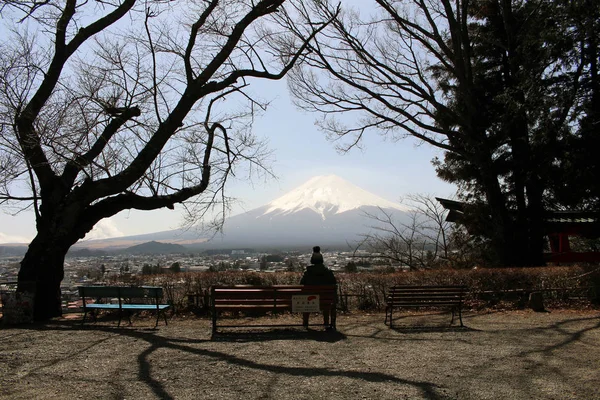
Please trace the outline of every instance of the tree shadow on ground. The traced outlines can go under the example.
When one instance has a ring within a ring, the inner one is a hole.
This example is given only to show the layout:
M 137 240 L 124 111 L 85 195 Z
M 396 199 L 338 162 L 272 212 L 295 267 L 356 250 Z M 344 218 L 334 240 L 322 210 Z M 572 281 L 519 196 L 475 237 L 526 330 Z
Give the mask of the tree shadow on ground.
M 466 326 L 452 325 L 445 322 L 440 323 L 439 317 L 441 316 L 445 318 L 445 314 L 434 312 L 429 313 L 422 313 L 417 316 L 413 313 L 407 314 L 395 319 L 395 323 L 391 329 L 388 322 L 384 324 L 383 319 L 373 318 L 358 321 L 354 323 L 346 324 L 343 327 L 346 337 L 359 337 L 384 341 L 403 341 L 407 338 L 401 337 L 396 337 L 385 334 L 388 332 L 409 333 L 432 332 L 459 332 L 477 332 L 480 330 Z M 420 319 L 427 319 L 435 316 L 438 320 L 428 324 L 414 323 Z M 405 320 L 404 324 L 398 324 L 398 320 Z M 470 316 L 463 315 L 463 320 L 467 320 Z M 369 329 L 369 333 L 362 332 Z M 361 332 L 356 334 L 355 330 Z M 411 339 L 415 341 L 420 339 Z
M 553 352 L 575 342 L 582 341 L 584 334 L 600 328 L 600 318 L 596 317 L 587 317 L 583 318 L 571 319 L 557 322 L 546 328 L 540 329 L 543 331 L 555 331 L 564 336 L 564 339 L 557 343 L 546 346 L 542 349 L 535 350 L 537 349 L 530 350 L 520 353 L 521 356 L 537 353 L 541 353 L 545 355 L 549 355 Z M 579 329 L 573 332 L 568 332 L 567 325 L 578 322 L 586 322 L 588 321 L 597 321 L 594 325 L 584 328 Z
M 140 331 L 154 332 L 159 331 L 162 325 L 154 326 L 155 320 L 145 319 L 135 320 L 139 323 L 130 323 L 125 319 L 122 320 L 120 325 L 118 325 L 118 317 L 111 315 L 104 315 L 92 321 L 87 320 L 83 325 L 80 319 L 68 319 L 60 318 L 41 323 L 35 323 L 27 325 L 27 329 L 38 330 L 96 330 L 101 329 L 105 331 L 111 331 L 114 333 L 118 333 L 126 329 L 133 329 Z
M 148 347 L 134 356 L 137 360 L 139 381 L 145 383 L 159 399 L 174 399 L 163 382 L 153 376 L 153 354 L 167 350 L 173 350 L 206 360 L 217 360 L 253 370 L 297 377 L 314 377 L 319 376 L 342 377 L 362 382 L 379 383 L 390 382 L 413 387 L 419 390 L 421 399 L 441 399 L 446 398 L 439 386 L 432 382 L 400 378 L 392 374 L 360 370 L 350 371 L 338 369 L 332 366 L 324 367 L 305 367 L 263 363 L 234 354 L 209 348 L 201 348 L 197 346 L 209 346 L 209 343 L 284 340 L 318 340 L 333 337 L 335 341 L 354 336 L 386 340 L 390 338 L 378 338 L 371 335 L 354 335 L 349 332 L 362 326 L 373 328 L 375 335 L 384 331 L 390 332 L 389 328 L 383 326 L 383 321 L 377 322 L 375 318 L 359 323 L 343 324 L 341 337 L 335 338 L 336 332 L 282 330 L 262 332 L 234 332 L 223 334 L 216 340 L 169 337 L 170 332 L 145 326 L 119 327 L 115 325 L 97 324 L 81 326 L 80 320 L 59 320 L 44 324 L 29 325 L 23 329 L 78 331 L 76 330 L 96 331 L 135 338 L 147 343 Z M 545 326 L 530 328 L 484 329 L 487 334 L 499 334 L 523 331 L 523 335 L 528 331 L 534 331 L 542 334 L 546 332 L 555 332 L 561 335 L 561 339 L 552 341 L 543 347 L 522 352 L 519 356 L 525 356 L 532 353 L 540 353 L 548 355 L 560 348 L 564 347 L 571 343 L 584 340 L 586 333 L 600 328 L 600 320 L 596 316 L 564 320 Z M 443 332 L 454 332 L 453 327 L 441 326 L 426 327 L 418 326 L 408 326 L 406 332 L 430 332 L 430 328 Z M 573 328 L 568 325 L 588 321 L 594 323 L 589 326 Z M 461 332 L 480 331 L 467 327 L 455 327 Z M 88 344 L 94 346 L 103 344 L 103 338 Z M 87 351 L 88 347 L 74 354 Z M 477 368 L 484 367 L 490 367 L 487 363 Z M 397 332 L 395 327 L 391 332 Z
M 431 382 L 405 379 L 390 374 L 377 372 L 340 370 L 333 367 L 316 367 L 288 366 L 262 363 L 235 355 L 216 350 L 193 347 L 191 345 L 215 342 L 207 339 L 179 339 L 160 336 L 156 330 L 138 329 L 127 329 L 98 325 L 92 328 L 98 331 L 118 334 L 146 341 L 150 346 L 137 356 L 139 368 L 138 377 L 140 381 L 145 382 L 158 398 L 169 400 L 174 398 L 167 390 L 163 384 L 152 376 L 152 368 L 151 355 L 157 351 L 174 350 L 192 355 L 199 356 L 222 361 L 245 368 L 277 374 L 284 374 L 297 377 L 342 377 L 359 381 L 380 383 L 389 382 L 412 386 L 418 389 L 423 399 L 438 400 L 446 398 L 439 390 L 438 386 Z M 252 341 L 288 339 L 326 341 L 337 341 L 343 339 L 344 335 L 338 332 L 306 331 L 284 332 L 245 333 L 220 336 L 225 341 L 235 342 L 249 340 L 253 336 Z M 55 325 L 50 324 L 44 329 L 82 329 L 79 324 L 66 323 L 62 322 Z
M 223 332 L 218 332 L 212 335 L 211 340 L 219 342 L 256 342 L 280 340 L 303 340 L 334 343 L 346 339 L 345 335 L 339 331 L 305 330 L 281 329 L 246 332 L 233 331 Z
M 540 381 L 551 374 L 554 381 L 559 382 L 563 385 L 569 385 L 574 398 L 598 398 L 591 392 L 596 393 L 596 387 L 584 389 L 586 379 L 575 380 L 571 370 L 565 366 L 559 367 L 563 360 L 567 365 L 574 362 L 573 366 L 578 366 L 580 361 L 572 358 L 578 353 L 575 346 L 583 346 L 587 349 L 598 349 L 597 340 L 593 337 L 586 337 L 590 340 L 587 344 L 585 335 L 600 331 L 600 318 L 594 317 L 574 318 L 555 322 L 546 326 L 533 327 L 509 326 L 497 329 L 485 329 L 483 333 L 498 337 L 507 336 L 514 347 L 526 348 L 522 351 L 493 354 L 494 359 L 485 358 L 473 364 L 469 370 L 463 371 L 463 377 L 476 376 L 498 376 L 497 365 L 515 365 L 517 360 L 521 363 L 522 367 L 515 367 L 514 373 L 504 378 L 511 381 L 516 386 L 522 388 L 522 392 L 533 398 L 539 398 L 540 390 Z M 569 325 L 587 322 L 596 322 L 588 326 L 569 327 Z M 592 390 L 583 395 L 575 395 L 579 390 Z
M 440 387 L 431 382 L 405 379 L 386 373 L 367 371 L 354 371 L 342 370 L 332 367 L 316 367 L 288 366 L 262 363 L 233 354 L 215 350 L 198 348 L 192 346 L 218 342 L 240 342 L 280 340 L 307 340 L 333 342 L 345 339 L 345 335 L 339 332 L 330 332 L 314 330 L 302 331 L 289 329 L 260 332 L 239 332 L 219 333 L 217 340 L 209 339 L 172 338 L 161 336 L 163 332 L 158 328 L 143 326 L 125 326 L 118 327 L 114 324 L 106 324 L 102 323 L 81 325 L 81 320 L 70 320 L 60 319 L 41 324 L 28 325 L 26 330 L 51 331 L 95 331 L 125 336 L 145 341 L 150 346 L 137 355 L 138 369 L 138 379 L 149 387 L 157 398 L 168 400 L 175 399 L 160 380 L 153 377 L 152 354 L 158 351 L 171 350 L 222 361 L 242 367 L 277 374 L 284 374 L 297 377 L 342 377 L 359 381 L 377 383 L 393 383 L 412 386 L 418 389 L 421 394 L 420 398 L 434 400 L 441 400 L 447 397 L 440 393 Z M 74 354 L 85 352 L 94 346 L 102 344 L 107 338 L 103 338 L 90 344 L 84 349 Z M 58 363 L 71 357 L 53 361 Z
M 400 326 L 394 325 L 390 330 L 401 333 L 419 333 L 434 332 L 438 333 L 451 332 L 477 332 L 480 330 L 464 326 L 440 326 L 418 325 L 405 325 L 407 326 L 399 325 Z

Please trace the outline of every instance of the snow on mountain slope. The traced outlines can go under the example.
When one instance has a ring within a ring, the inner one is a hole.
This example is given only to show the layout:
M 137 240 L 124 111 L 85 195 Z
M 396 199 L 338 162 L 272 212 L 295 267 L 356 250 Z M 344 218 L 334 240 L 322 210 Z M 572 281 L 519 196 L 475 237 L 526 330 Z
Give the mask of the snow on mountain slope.
M 315 176 L 299 187 L 267 204 L 265 215 L 269 214 L 273 215 L 294 213 L 304 209 L 309 209 L 320 215 L 323 220 L 332 215 L 337 214 L 367 206 L 409 211 L 408 207 L 387 200 L 366 191 L 335 175 Z
M 315 245 L 341 249 L 362 239 L 364 234 L 371 231 L 376 222 L 366 217 L 365 213 L 374 215 L 379 213 L 378 207 L 393 214 L 395 220 L 405 224 L 410 222 L 409 208 L 374 195 L 334 175 L 314 177 L 304 184 L 270 203 L 226 219 L 223 228 L 223 233 L 211 238 L 196 231 L 175 230 L 142 235 L 109 239 L 99 242 L 104 245 L 96 247 L 127 247 L 152 240 L 180 244 L 197 248 L 224 248 L 287 249 L 298 248 L 309 249 Z M 85 241 L 85 247 L 92 247 L 97 241 Z

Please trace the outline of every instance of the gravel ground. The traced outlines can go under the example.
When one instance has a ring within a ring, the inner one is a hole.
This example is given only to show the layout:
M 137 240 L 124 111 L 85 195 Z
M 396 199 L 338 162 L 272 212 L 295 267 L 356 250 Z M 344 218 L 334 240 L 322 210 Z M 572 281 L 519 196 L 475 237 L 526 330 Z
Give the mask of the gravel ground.
M 449 315 L 431 312 L 403 314 L 393 331 L 383 324 L 383 314 L 353 314 L 338 316 L 338 332 L 325 332 L 320 329 L 228 329 L 211 338 L 209 319 L 175 318 L 153 330 L 153 319 L 136 318 L 132 326 L 117 328 L 115 321 L 102 321 L 82 328 L 76 319 L 60 319 L 47 324 L 24 327 L 0 327 L 0 398 L 23 399 L 396 399 L 599 399 L 600 361 L 600 313 L 596 311 L 554 311 L 550 313 L 513 312 L 467 313 L 464 319 L 465 327 L 448 327 Z M 277 323 L 292 318 L 299 323 L 299 316 L 279 317 Z M 265 320 L 256 318 L 248 321 L 259 323 Z

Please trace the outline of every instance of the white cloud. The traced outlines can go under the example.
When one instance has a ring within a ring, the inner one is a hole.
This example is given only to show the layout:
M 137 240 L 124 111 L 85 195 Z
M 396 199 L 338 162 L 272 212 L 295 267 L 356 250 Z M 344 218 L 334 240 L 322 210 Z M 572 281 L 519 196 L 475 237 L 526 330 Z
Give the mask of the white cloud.
M 114 222 L 109 219 L 103 219 L 94 228 L 93 230 L 86 235 L 85 240 L 101 239 L 124 236 L 124 233 L 120 231 Z M 8 244 L 6 243 L 14 244 L 29 244 L 33 238 L 33 236 L 16 235 L 8 233 L 0 232 L 0 244 Z
M 28 244 L 32 241 L 32 237 L 21 236 L 17 235 L 6 234 L 2 232 L 0 232 L 0 244 L 5 243 L 11 243 Z
M 84 240 L 93 240 L 110 238 L 124 236 L 124 233 L 120 231 L 114 222 L 110 219 L 103 219 L 97 223 L 93 229 L 85 236 Z

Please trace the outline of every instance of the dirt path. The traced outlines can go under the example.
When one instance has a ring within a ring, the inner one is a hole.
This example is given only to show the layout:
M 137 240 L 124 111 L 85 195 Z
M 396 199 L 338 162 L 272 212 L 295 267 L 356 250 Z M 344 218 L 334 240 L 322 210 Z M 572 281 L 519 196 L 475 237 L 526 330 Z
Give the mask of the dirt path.
M 391 330 L 383 324 L 383 314 L 344 315 L 338 318 L 338 333 L 299 329 L 267 330 L 228 330 L 211 339 L 208 319 L 174 319 L 167 325 L 152 330 L 152 320 L 135 320 L 133 327 L 117 328 L 112 320 L 83 328 L 74 320 L 60 320 L 41 326 L 22 328 L 0 328 L 0 398 L 29 399 L 373 399 L 600 399 L 598 384 L 600 380 L 600 312 L 555 311 L 551 313 L 516 312 L 465 315 L 465 328 L 448 327 L 449 314 L 410 315 L 398 321 L 398 329 Z

